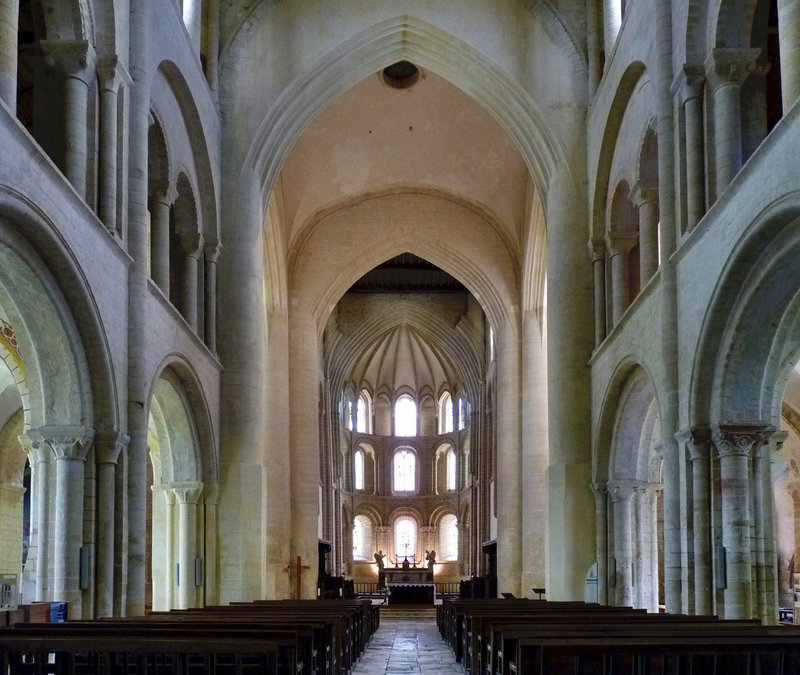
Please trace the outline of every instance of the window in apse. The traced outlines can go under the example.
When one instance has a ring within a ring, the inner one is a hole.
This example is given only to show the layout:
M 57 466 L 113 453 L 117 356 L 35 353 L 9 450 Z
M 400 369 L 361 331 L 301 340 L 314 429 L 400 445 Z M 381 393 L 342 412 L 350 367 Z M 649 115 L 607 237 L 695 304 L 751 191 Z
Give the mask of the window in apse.
M 357 490 L 364 490 L 364 454 L 362 450 L 357 450 L 354 455 L 354 488 Z
M 395 405 L 395 435 L 400 436 L 416 436 L 417 432 L 417 411 L 415 402 L 409 395 L 401 395 L 398 399 Z
M 411 450 L 402 449 L 395 453 L 394 458 L 394 492 L 413 492 L 415 489 L 415 479 L 416 459 L 414 454 Z
M 452 449 L 447 452 L 446 476 L 447 474 L 447 490 L 456 490 L 456 457 L 455 453 Z
M 396 558 L 401 561 L 407 559 L 411 562 L 415 561 L 416 541 L 416 524 L 411 518 L 400 518 L 395 525 L 395 548 Z

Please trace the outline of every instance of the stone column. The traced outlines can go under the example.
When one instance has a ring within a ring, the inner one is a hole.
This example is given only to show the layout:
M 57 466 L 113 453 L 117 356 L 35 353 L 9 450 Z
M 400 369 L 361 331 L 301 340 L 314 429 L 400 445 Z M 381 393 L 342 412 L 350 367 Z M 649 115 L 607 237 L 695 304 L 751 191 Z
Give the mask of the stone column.
M 178 589 L 177 608 L 186 609 L 197 605 L 197 594 L 195 580 L 195 560 L 197 556 L 197 506 L 203 491 L 203 483 L 188 482 L 179 484 L 172 484 L 178 507 L 178 528 L 177 555 L 179 568 L 178 579 Z
M 222 247 L 219 242 L 206 242 L 204 249 L 205 254 L 204 313 L 205 326 L 204 331 L 205 342 L 211 352 L 216 353 L 216 316 L 217 310 L 216 305 L 217 291 L 216 274 L 218 257 Z
M 217 504 L 219 488 L 217 484 L 205 483 L 203 497 L 205 512 L 205 552 L 204 559 L 205 569 L 204 580 L 205 596 L 204 605 L 213 605 L 218 604 L 218 596 L 217 589 L 218 585 L 217 544 L 218 540 L 217 531 Z
M 436 535 L 437 533 L 437 528 L 430 526 L 423 526 L 419 528 L 419 538 L 421 542 L 418 546 L 423 557 L 419 558 L 425 565 L 426 563 L 423 552 L 433 550 L 437 552 L 437 561 L 441 558 Z
M 124 444 L 117 459 L 114 475 L 115 483 L 114 540 L 114 565 L 113 616 L 117 617 L 126 616 L 127 602 L 128 552 L 128 491 L 127 487 L 128 467 L 128 448 Z
M 686 155 L 686 193 L 687 215 L 686 232 L 692 231 L 705 213 L 705 159 L 703 98 L 705 81 L 705 77 L 701 67 L 685 65 L 684 70 L 684 82 L 680 94 L 684 112 Z
M 607 487 L 612 500 L 616 567 L 616 585 L 617 605 L 633 607 L 635 598 L 633 586 L 633 556 L 632 537 L 633 533 L 632 506 L 634 491 L 638 484 L 633 481 L 610 481 Z
M 49 507 L 49 471 L 52 452 L 37 436 L 35 432 L 30 435 L 21 435 L 19 439 L 21 444 L 28 454 L 32 472 L 32 491 L 30 503 L 31 535 L 31 545 L 35 544 L 36 550 L 34 577 L 34 602 L 43 602 L 48 600 Z
M 694 613 L 698 615 L 710 615 L 713 611 L 712 554 L 710 520 L 710 431 L 704 427 L 695 427 L 677 432 L 676 437 L 679 443 L 685 442 L 691 458 L 693 509 L 692 517 L 694 561 Z
M 634 510 L 636 522 L 636 537 L 633 548 L 634 573 L 633 580 L 635 591 L 635 607 L 649 609 L 649 597 L 651 585 L 650 576 L 651 571 L 650 558 L 651 549 L 650 542 L 652 535 L 652 525 L 650 517 L 651 513 L 648 500 L 648 489 L 646 484 L 641 484 L 634 487 Z
M 521 386 L 521 343 L 520 328 L 515 318 L 508 318 L 498 330 L 497 367 L 497 426 L 496 489 L 497 523 L 498 593 L 509 592 L 519 597 L 521 593 L 522 553 L 522 444 L 520 403 L 522 395 Z
M 780 53 L 780 67 L 783 107 L 784 115 L 794 103 L 800 93 L 800 0 L 777 0 Z
M 198 233 L 184 233 L 180 237 L 184 258 L 181 301 L 181 312 L 189 325 L 196 333 L 198 329 L 197 320 L 197 307 L 198 275 L 199 259 L 203 244 L 202 235 Z
M 219 83 L 219 74 L 218 70 L 220 35 L 220 15 L 219 0 L 205 0 L 209 3 L 208 8 L 208 17 L 207 60 L 206 64 L 207 78 L 212 95 L 215 101 L 217 100 Z
M 599 346 L 606 337 L 606 305 L 605 282 L 605 241 L 599 237 L 592 237 L 589 241 L 589 255 L 592 263 L 594 286 L 595 347 Z
M 98 434 L 95 440 L 97 471 L 97 595 L 96 617 L 114 616 L 114 578 L 115 556 L 115 472 L 120 453 L 130 440 L 128 436 L 112 432 Z
M 591 450 L 590 425 L 575 421 L 592 419 L 589 380 L 586 376 L 586 365 L 593 347 L 593 323 L 592 276 L 586 263 L 585 232 L 581 225 L 587 222 L 585 192 L 573 181 L 583 181 L 582 175 L 575 175 L 575 167 L 580 167 L 581 150 L 577 149 L 569 168 L 564 164 L 551 174 L 547 189 L 547 221 L 549 226 L 547 245 L 548 276 L 547 289 L 548 438 L 549 464 L 547 470 L 547 527 L 548 545 L 545 583 L 549 599 L 557 600 L 583 600 L 586 574 L 597 555 L 586 542 L 591 542 L 595 532 L 595 505 L 587 486 L 591 481 Z M 576 146 L 583 147 L 585 142 L 576 140 Z M 491 417 L 486 415 L 486 424 L 491 424 Z M 498 429 L 502 429 L 505 423 L 498 421 Z
M 637 233 L 608 233 L 607 244 L 611 259 L 612 289 L 612 316 L 614 325 L 618 324 L 629 304 L 629 277 L 628 254 L 637 243 Z
M 19 0 L 0 0 L 0 97 L 8 107 L 12 114 L 16 115 L 17 66 L 18 44 L 18 26 Z
M 604 46 L 606 58 L 606 63 L 610 60 L 622 22 L 621 2 L 618 0 L 603 0 L 603 26 Z
M 715 427 L 713 437 L 714 444 L 719 454 L 723 537 L 726 559 L 725 618 L 752 618 L 751 602 L 750 482 L 748 461 L 753 447 L 762 442 L 765 425 L 723 424 Z
M 608 538 L 607 489 L 605 484 L 599 483 L 592 483 L 591 488 L 595 498 L 596 510 L 596 540 L 597 562 L 597 591 L 598 603 L 602 605 L 608 605 Z
M 714 148 L 716 179 L 716 199 L 720 196 L 742 166 L 741 105 L 740 98 L 742 85 L 749 73 L 754 69 L 760 49 L 714 48 L 706 61 L 707 78 L 712 91 L 714 112 Z
M 167 609 L 172 609 L 176 607 L 175 598 L 176 575 L 174 535 L 175 511 L 176 494 L 172 489 L 166 488 L 163 492 L 165 500 L 164 545 L 165 554 L 164 559 L 165 585 L 165 604 Z
M 753 542 L 752 550 L 754 557 L 753 565 L 755 586 L 753 613 L 764 623 L 768 623 L 771 609 L 768 605 L 766 576 L 768 567 L 765 555 L 765 508 L 772 503 L 764 489 L 764 476 L 765 472 L 769 473 L 769 449 L 766 436 L 761 443 L 756 443 L 753 448 L 752 459 L 752 471 L 753 489 L 751 493 L 752 499 L 753 512 L 751 517 Z M 769 487 L 771 491 L 771 480 Z
M 84 470 L 93 435 L 93 429 L 77 426 L 43 427 L 37 430 L 41 441 L 52 450 L 55 461 L 56 480 L 54 544 L 53 600 L 69 602 L 71 618 L 81 618 L 82 608 L 80 584 L 80 556 L 83 543 L 83 524 Z
M 318 520 L 320 504 L 319 495 L 320 444 L 319 433 L 319 340 L 316 325 L 305 302 L 290 297 L 289 361 L 292 365 L 290 376 L 290 431 L 291 539 L 290 548 L 291 562 L 301 555 L 303 564 L 311 567 L 302 574 L 302 598 L 316 598 Z
M 121 80 L 117 68 L 117 56 L 99 60 L 97 66 L 97 73 L 99 85 L 99 172 L 98 216 L 111 234 L 117 234 L 117 125 L 118 119 L 117 96 Z
M 658 525 L 658 493 L 664 488 L 659 484 L 651 484 L 647 486 L 648 507 L 650 510 L 651 534 L 650 544 L 651 548 L 650 553 L 650 580 L 651 584 L 648 611 L 654 613 L 659 613 L 659 557 L 657 529 Z
M 767 463 L 762 473 L 763 489 L 763 499 L 761 503 L 763 511 L 764 531 L 764 550 L 766 587 L 765 591 L 767 612 L 764 619 L 765 623 L 770 624 L 778 623 L 777 610 L 779 603 L 779 588 L 777 564 L 775 528 L 774 517 L 775 511 L 773 487 L 773 477 L 772 464 L 773 458 L 780 455 L 782 446 L 788 436 L 787 431 L 776 431 L 769 436 L 769 456 L 765 459 Z
M 658 187 L 648 187 L 637 185 L 632 192 L 631 200 L 638 210 L 639 220 L 640 288 L 644 289 L 647 283 L 658 269 L 659 257 L 658 226 L 659 222 Z
M 183 0 L 182 4 L 183 8 L 183 20 L 189 35 L 189 38 L 195 54 L 199 59 L 202 29 L 202 10 L 203 0 Z
M 45 58 L 45 62 L 63 77 L 64 97 L 64 124 L 63 131 L 64 151 L 62 169 L 66 178 L 82 198 L 86 199 L 87 156 L 88 152 L 87 139 L 87 115 L 89 84 L 93 73 L 90 67 L 94 60 L 93 49 L 87 41 L 63 41 L 59 42 L 46 40 L 40 42 Z
M 151 214 L 151 241 L 150 245 L 151 251 L 151 277 L 167 298 L 169 298 L 170 288 L 170 209 L 176 198 L 177 194 L 173 187 L 168 187 L 153 195 L 150 202 Z
M 670 613 L 681 613 L 682 577 L 683 573 L 681 539 L 682 533 L 681 512 L 680 455 L 678 445 L 674 440 L 670 443 L 663 442 L 654 449 L 663 457 L 663 499 L 664 521 L 664 583 L 666 611 Z

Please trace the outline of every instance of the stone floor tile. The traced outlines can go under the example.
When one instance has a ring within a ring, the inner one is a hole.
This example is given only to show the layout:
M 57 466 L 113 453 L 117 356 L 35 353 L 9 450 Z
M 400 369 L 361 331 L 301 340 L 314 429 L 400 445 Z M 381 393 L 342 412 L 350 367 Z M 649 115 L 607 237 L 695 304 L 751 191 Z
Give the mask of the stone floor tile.
M 434 618 L 399 618 L 382 615 L 380 627 L 373 637 L 364 653 L 352 671 L 352 675 L 448 675 L 461 674 L 465 672 L 439 634 Z

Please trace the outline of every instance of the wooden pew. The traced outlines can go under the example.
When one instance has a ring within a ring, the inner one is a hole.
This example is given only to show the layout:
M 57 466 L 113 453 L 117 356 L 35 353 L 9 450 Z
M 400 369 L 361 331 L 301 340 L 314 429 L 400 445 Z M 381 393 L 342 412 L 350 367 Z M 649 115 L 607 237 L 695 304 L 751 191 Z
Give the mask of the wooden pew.
M 378 621 L 371 604 L 364 600 L 339 601 L 266 601 L 208 608 L 154 613 L 146 617 L 68 622 L 64 624 L 24 624 L 0 632 L 0 651 L 3 673 L 111 673 L 143 672 L 152 665 L 160 673 L 270 673 L 335 675 L 348 672 L 362 652 Z

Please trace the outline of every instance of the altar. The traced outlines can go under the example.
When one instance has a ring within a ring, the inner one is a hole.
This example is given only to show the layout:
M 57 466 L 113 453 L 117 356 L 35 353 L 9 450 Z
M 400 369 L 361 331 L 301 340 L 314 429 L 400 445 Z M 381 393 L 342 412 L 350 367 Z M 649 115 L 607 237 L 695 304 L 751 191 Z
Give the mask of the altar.
M 396 567 L 392 568 L 384 568 L 383 573 L 386 584 L 412 583 L 414 584 L 433 583 L 433 571 L 426 568 L 404 567 Z
M 436 595 L 436 588 L 434 583 L 418 583 L 387 583 L 389 594 L 388 604 L 392 605 L 397 604 L 421 604 L 430 605 L 435 603 Z

